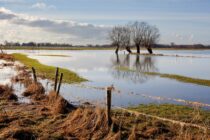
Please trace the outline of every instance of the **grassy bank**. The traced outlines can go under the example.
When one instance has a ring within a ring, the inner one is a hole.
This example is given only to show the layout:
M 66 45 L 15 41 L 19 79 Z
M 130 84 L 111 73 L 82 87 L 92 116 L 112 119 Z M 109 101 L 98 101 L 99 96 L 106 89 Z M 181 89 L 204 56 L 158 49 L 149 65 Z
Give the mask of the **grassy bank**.
M 157 76 L 164 78 L 166 78 L 176 80 L 180 82 L 189 83 L 200 85 L 205 86 L 210 86 L 210 80 L 195 78 L 193 78 L 185 76 L 174 74 L 169 74 L 154 72 L 142 72 L 146 75 Z M 126 67 L 116 67 L 116 69 L 123 71 L 138 72 L 135 70 L 133 70 Z
M 49 66 L 42 64 L 37 60 L 30 58 L 23 54 L 15 53 L 16 54 L 12 54 L 15 59 L 15 60 L 19 61 L 25 65 L 25 66 L 29 68 L 33 67 L 35 68 L 37 73 L 40 77 L 47 78 L 53 80 L 55 75 L 55 70 L 56 68 L 52 66 Z M 67 83 L 74 83 L 86 81 L 86 79 L 84 79 L 79 76 L 75 73 L 67 69 L 60 68 L 60 73 L 62 73 L 64 74 L 63 81 Z
M 198 124 L 203 125 L 210 126 L 210 111 L 207 111 L 193 108 L 185 106 L 180 105 L 166 104 L 159 104 L 161 105 L 153 104 L 145 105 L 141 104 L 141 105 L 134 107 L 129 107 L 129 109 L 147 114 L 153 115 L 161 117 L 184 122 Z

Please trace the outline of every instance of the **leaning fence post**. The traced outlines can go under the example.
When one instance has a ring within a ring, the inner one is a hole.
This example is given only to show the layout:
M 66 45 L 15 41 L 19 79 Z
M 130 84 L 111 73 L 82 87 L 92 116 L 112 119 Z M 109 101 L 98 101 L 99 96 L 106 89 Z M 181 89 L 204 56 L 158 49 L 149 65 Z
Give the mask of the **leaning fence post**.
M 54 90 L 55 92 L 57 88 L 58 75 L 59 73 L 59 68 L 57 66 L 56 70 L 55 77 Z
M 36 83 L 37 83 L 36 71 L 34 67 L 32 67 L 33 76 L 35 84 Z
M 61 74 L 58 87 L 57 91 L 57 95 L 59 95 L 60 89 L 62 82 L 63 77 L 63 73 L 61 73 Z
M 107 90 L 107 117 L 108 121 L 107 119 L 108 125 L 109 126 L 111 126 L 112 122 L 111 117 L 111 101 L 112 95 L 111 97 L 113 87 L 108 87 Z

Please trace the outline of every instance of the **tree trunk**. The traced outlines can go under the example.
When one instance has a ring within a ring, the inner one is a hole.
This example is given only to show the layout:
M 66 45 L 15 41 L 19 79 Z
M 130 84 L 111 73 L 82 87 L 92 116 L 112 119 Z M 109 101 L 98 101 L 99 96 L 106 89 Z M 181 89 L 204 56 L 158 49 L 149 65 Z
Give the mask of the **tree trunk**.
M 140 45 L 136 45 L 137 53 L 140 54 Z
M 147 47 L 147 51 L 148 49 L 149 54 L 153 54 L 152 48 L 151 47 Z
M 119 47 L 118 45 L 115 51 L 116 55 L 117 53 L 118 55 Z
M 129 53 L 133 53 L 132 52 L 130 48 L 131 47 L 126 47 L 126 49 Z
M 120 63 L 120 61 L 118 53 L 116 53 L 116 57 L 117 61 L 116 60 L 118 66 Z

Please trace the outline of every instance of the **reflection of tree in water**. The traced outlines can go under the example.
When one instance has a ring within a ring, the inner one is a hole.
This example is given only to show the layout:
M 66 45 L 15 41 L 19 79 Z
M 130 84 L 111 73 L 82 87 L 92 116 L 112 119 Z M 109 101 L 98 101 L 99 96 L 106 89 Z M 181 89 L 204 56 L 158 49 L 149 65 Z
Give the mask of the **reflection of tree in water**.
M 155 61 L 153 57 L 149 56 L 144 56 L 140 57 L 139 55 L 132 55 L 126 54 L 128 55 L 117 55 L 111 60 L 112 62 L 112 67 L 114 67 L 113 71 L 112 69 L 112 74 L 114 78 L 119 79 L 123 79 L 131 81 L 135 83 L 143 83 L 147 81 L 151 76 L 143 74 L 146 72 L 157 72 L 158 70 L 155 65 Z M 124 69 L 126 70 L 123 70 Z

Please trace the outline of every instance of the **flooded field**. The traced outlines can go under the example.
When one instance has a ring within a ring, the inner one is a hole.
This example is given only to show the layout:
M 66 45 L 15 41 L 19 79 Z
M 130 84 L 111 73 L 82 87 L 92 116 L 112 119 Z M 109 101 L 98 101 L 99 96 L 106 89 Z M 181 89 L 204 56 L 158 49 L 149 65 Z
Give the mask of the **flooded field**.
M 167 56 L 148 56 L 142 55 L 138 56 L 133 54 L 129 56 L 122 51 L 117 57 L 112 50 L 86 50 L 82 51 L 52 50 L 7 50 L 6 53 L 15 53 L 15 52 L 27 54 L 30 58 L 34 58 L 44 64 L 57 67 L 69 69 L 77 73 L 82 77 L 88 79 L 88 81 L 80 84 L 63 84 L 61 88 L 61 93 L 65 98 L 71 102 L 86 101 L 101 104 L 105 103 L 106 95 L 106 91 L 101 89 L 113 84 L 117 91 L 113 95 L 113 105 L 118 106 L 125 106 L 149 103 L 172 103 L 179 104 L 183 102 L 176 101 L 173 99 L 179 99 L 196 102 L 201 102 L 206 104 L 210 104 L 210 87 L 188 83 L 181 82 L 171 79 L 143 74 L 146 72 L 154 72 L 170 74 L 175 74 L 195 78 L 210 80 L 210 50 L 181 50 L 177 51 L 171 50 L 160 50 L 153 52 L 157 54 L 163 54 Z M 50 85 L 46 80 L 41 81 L 50 89 Z M 117 69 L 120 67 L 131 69 L 133 71 Z M 5 82 L 4 77 L 1 76 L 0 83 Z M 178 58 L 174 55 L 180 56 Z

